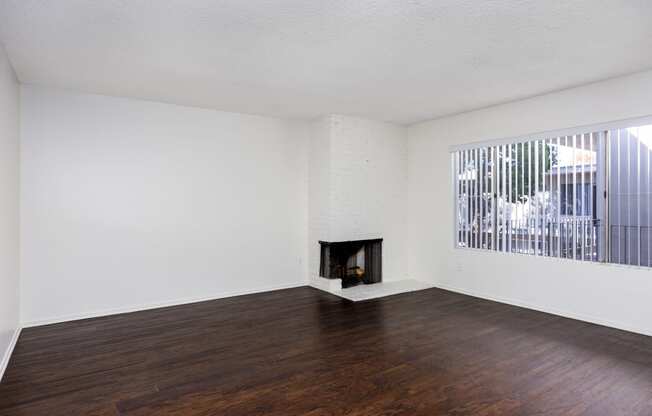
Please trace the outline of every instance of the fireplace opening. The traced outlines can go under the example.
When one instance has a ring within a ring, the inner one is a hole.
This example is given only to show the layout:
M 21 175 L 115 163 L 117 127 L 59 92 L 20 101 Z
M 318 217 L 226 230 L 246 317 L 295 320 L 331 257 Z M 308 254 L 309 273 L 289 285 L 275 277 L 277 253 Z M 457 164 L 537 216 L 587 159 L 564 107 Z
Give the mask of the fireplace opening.
M 343 288 L 351 287 L 360 284 L 370 284 L 382 282 L 382 239 L 374 239 L 372 240 L 366 240 L 331 242 L 320 241 L 321 252 L 320 261 L 320 276 L 331 279 L 341 279 Z

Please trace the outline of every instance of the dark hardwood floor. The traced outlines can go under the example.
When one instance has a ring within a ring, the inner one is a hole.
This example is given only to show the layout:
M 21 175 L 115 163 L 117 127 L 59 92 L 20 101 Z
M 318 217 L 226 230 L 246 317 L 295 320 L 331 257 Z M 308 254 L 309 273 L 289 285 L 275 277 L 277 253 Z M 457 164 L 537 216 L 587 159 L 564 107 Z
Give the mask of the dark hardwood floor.
M 129 415 L 227 415 L 232 416 L 283 415 L 652 415 L 652 338 L 435 289 L 354 303 L 305 287 L 27 329 L 23 331 L 0 389 L 0 415 Z

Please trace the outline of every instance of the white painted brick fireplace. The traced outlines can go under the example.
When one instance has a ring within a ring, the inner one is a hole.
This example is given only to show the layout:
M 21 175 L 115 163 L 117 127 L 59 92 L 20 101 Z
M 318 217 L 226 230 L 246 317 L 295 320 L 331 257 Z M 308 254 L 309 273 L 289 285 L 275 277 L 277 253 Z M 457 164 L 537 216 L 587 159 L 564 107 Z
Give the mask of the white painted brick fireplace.
M 404 280 L 407 276 L 407 216 L 407 152 L 406 129 L 398 125 L 339 115 L 330 115 L 313 122 L 310 131 L 309 180 L 309 260 L 310 285 L 333 292 L 340 289 L 340 281 L 321 278 L 319 274 L 320 247 L 318 241 L 344 241 L 383 238 L 383 281 Z

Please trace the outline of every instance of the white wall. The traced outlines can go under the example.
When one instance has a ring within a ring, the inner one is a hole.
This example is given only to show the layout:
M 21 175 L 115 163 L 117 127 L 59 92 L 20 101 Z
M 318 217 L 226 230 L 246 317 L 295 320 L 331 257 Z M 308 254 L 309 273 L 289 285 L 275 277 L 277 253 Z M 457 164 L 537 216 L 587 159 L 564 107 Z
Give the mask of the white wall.
M 411 277 L 431 281 L 441 287 L 643 333 L 652 334 L 652 270 L 540 258 L 513 254 L 501 254 L 453 249 L 452 232 L 453 223 L 449 145 L 466 143 L 652 115 L 652 71 L 555 93 L 410 126 L 408 133 L 409 157 L 409 209 L 408 234 L 409 270 Z
M 318 240 L 331 241 L 340 241 L 383 238 L 383 281 L 389 281 L 407 278 L 407 151 L 406 128 L 398 125 L 339 115 L 331 115 L 314 122 L 311 140 L 310 163 L 310 267 L 311 277 L 315 278 L 319 270 L 319 251 Z
M 241 293 L 305 284 L 307 280 L 307 142 L 303 123 L 134 100 L 72 93 L 22 85 L 21 240 L 22 319 L 27 325 Z
M 318 241 L 331 241 L 330 226 L 330 160 L 331 148 L 330 144 L 331 126 L 331 117 L 322 117 L 310 124 L 309 149 L 309 201 L 308 238 L 307 247 L 309 251 L 309 267 L 308 274 L 311 284 L 324 289 L 328 289 L 329 282 L 322 281 L 318 278 L 320 262 L 320 249 Z
M 3 48 L 0 44 L 0 378 L 1 378 L 8 360 L 10 351 L 13 345 L 19 324 L 19 166 L 19 88 L 17 80 Z

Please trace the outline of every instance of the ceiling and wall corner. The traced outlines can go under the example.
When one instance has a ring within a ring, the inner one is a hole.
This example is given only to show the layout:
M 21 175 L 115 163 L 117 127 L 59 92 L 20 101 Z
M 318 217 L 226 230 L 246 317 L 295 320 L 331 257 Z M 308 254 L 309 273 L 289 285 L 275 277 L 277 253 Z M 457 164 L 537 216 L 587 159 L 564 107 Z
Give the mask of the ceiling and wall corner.
M 347 114 L 366 118 L 407 124 L 506 102 L 652 68 L 652 2 L 645 0 L 610 1 L 580 0 L 569 2 L 506 0 L 500 1 L 446 0 L 415 2 L 358 0 L 315 1 L 289 0 L 271 2 L 230 0 L 159 1 L 9 0 L 0 2 L 0 34 L 21 82 L 99 94 L 129 97 L 236 112 L 309 119 L 328 114 Z

